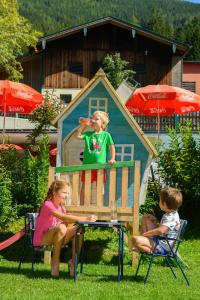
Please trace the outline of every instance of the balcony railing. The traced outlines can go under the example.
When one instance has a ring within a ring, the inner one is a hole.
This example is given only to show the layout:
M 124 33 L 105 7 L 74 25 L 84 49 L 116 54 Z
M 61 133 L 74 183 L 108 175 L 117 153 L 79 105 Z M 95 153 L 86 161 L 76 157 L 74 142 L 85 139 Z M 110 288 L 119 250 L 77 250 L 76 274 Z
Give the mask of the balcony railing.
M 192 113 L 185 115 L 179 115 L 165 116 L 160 117 L 160 132 L 166 132 L 168 127 L 176 128 L 178 125 L 182 125 L 185 124 L 186 120 L 191 120 L 192 130 L 194 131 L 198 131 L 200 127 L 200 112 L 195 112 L 197 113 Z M 156 116 L 152 117 L 148 116 L 142 116 L 133 116 L 144 132 L 157 132 L 158 130 L 158 117 Z

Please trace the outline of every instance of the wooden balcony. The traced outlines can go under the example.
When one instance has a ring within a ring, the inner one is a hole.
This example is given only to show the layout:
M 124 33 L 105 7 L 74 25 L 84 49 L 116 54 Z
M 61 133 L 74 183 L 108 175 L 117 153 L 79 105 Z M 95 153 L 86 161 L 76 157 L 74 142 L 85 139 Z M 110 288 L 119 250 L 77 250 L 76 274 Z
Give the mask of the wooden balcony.
M 192 129 L 194 132 L 199 130 L 200 122 L 200 112 L 195 112 L 197 113 L 192 113 L 185 115 L 173 115 L 169 117 L 168 116 L 164 117 L 160 117 L 160 132 L 166 132 L 168 127 L 176 128 L 176 126 L 185 124 L 186 120 L 191 120 L 192 124 Z M 142 116 L 133 116 L 144 132 L 148 133 L 153 132 L 157 132 L 158 130 L 158 120 L 157 116 L 152 117 L 148 116 Z
M 50 185 L 54 178 L 60 178 L 72 183 L 71 184 L 72 188 L 72 193 L 70 199 L 67 200 L 67 211 L 76 214 L 96 214 L 100 221 L 110 220 L 114 218 L 120 221 L 132 223 L 133 231 L 134 234 L 138 234 L 139 222 L 139 204 L 140 182 L 140 161 L 125 161 L 123 162 L 118 162 L 113 165 L 105 164 L 79 165 L 80 166 L 63 166 L 54 168 L 50 168 L 49 177 L 49 183 Z M 80 205 L 80 193 L 82 185 L 81 178 L 82 171 L 85 171 L 85 183 L 84 187 L 85 191 L 85 196 L 84 203 Z M 91 170 L 97 170 L 97 182 L 91 183 Z M 104 172 L 106 172 L 106 183 L 104 180 Z

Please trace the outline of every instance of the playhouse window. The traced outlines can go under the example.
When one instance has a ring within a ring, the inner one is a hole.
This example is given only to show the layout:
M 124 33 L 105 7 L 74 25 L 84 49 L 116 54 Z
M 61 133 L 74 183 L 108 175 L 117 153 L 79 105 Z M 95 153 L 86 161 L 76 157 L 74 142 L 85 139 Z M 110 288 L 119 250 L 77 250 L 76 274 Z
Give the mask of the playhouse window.
M 66 104 L 70 103 L 72 99 L 72 94 L 60 94 L 60 98 L 63 103 Z
M 134 144 L 115 144 L 116 154 L 116 161 L 128 161 L 133 160 L 134 156 Z
M 100 98 L 93 97 L 89 98 L 89 113 L 90 117 L 96 110 L 99 110 L 107 112 L 108 99 L 106 98 Z

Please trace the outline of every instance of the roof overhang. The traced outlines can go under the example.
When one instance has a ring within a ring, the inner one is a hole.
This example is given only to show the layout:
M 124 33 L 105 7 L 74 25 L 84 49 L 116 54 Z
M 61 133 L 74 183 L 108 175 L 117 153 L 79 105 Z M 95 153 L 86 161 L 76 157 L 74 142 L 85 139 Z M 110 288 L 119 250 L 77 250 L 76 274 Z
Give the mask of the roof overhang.
M 76 34 L 82 31 L 84 35 L 85 28 L 86 29 L 87 27 L 87 30 L 100 26 L 107 24 L 113 24 L 113 25 L 124 29 L 130 31 L 132 35 L 136 35 L 136 34 L 155 41 L 165 45 L 175 47 L 182 55 L 183 56 L 187 54 L 191 48 L 190 46 L 165 37 L 156 33 L 143 28 L 142 27 L 131 24 L 113 17 L 105 17 L 107 18 L 103 18 L 96 20 L 77 26 L 52 34 L 42 37 L 39 41 L 38 45 L 44 50 L 46 46 L 47 43 Z

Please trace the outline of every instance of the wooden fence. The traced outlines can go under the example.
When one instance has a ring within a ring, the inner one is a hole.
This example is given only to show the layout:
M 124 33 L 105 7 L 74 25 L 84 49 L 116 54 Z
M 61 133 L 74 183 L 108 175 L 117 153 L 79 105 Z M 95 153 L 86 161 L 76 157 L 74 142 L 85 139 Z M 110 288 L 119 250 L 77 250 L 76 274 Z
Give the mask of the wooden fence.
M 139 226 L 139 203 L 140 181 L 140 161 L 130 161 L 126 162 L 118 162 L 113 165 L 105 164 L 98 164 L 74 166 L 64 166 L 52 168 L 50 170 L 49 184 L 55 177 L 71 181 L 72 187 L 72 191 L 71 198 L 68 202 L 67 207 L 68 211 L 75 214 L 96 214 L 101 221 L 115 219 L 125 222 L 125 225 L 128 221 L 133 230 L 133 235 L 138 234 Z M 85 171 L 85 187 L 84 185 L 85 193 L 84 204 L 80 206 L 81 176 L 82 171 Z M 97 170 L 97 183 L 91 183 L 91 170 Z M 104 170 L 106 170 L 106 183 L 104 183 Z

